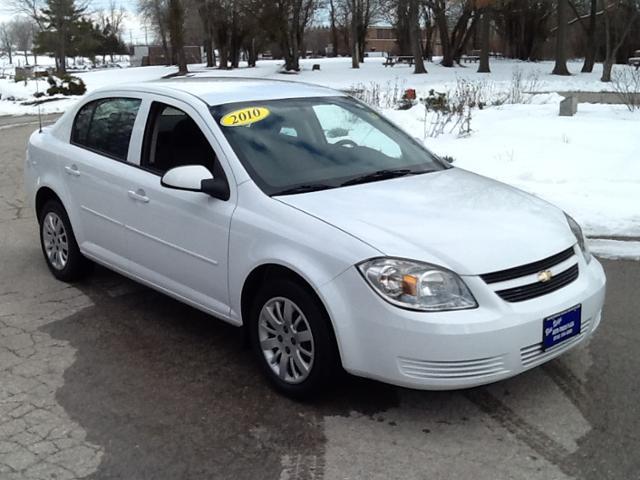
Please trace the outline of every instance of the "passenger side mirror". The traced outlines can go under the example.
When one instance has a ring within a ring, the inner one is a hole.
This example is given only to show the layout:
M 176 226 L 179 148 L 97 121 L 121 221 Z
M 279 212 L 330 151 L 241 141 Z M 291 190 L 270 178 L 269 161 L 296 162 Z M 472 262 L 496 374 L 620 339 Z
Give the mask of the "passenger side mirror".
M 161 178 L 161 184 L 163 187 L 186 191 L 205 193 L 222 200 L 228 200 L 230 196 L 230 192 L 227 182 L 223 179 L 215 179 L 209 170 L 201 165 L 187 165 L 173 168 L 167 171 Z

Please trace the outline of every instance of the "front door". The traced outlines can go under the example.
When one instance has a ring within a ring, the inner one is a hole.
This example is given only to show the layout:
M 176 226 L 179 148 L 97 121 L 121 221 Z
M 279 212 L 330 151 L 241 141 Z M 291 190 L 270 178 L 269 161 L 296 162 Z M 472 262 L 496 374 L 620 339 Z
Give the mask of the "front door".
M 168 99 L 166 103 L 152 102 L 143 143 L 140 167 L 130 173 L 128 187 L 131 214 L 125 223 L 126 236 L 133 273 L 160 288 L 197 307 L 226 317 L 229 312 L 229 298 L 227 281 L 229 228 L 235 204 L 231 201 L 222 201 L 203 193 L 187 192 L 162 187 L 160 181 L 162 174 L 174 167 L 186 165 L 205 165 L 215 176 L 226 175 L 210 142 L 204 132 L 208 130 L 201 117 L 187 105 Z

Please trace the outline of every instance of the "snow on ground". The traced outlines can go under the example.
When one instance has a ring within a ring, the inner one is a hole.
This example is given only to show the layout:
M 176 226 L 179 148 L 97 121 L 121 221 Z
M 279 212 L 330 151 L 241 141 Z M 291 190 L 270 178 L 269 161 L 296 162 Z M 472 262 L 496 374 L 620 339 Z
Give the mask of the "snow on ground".
M 640 261 L 640 241 L 624 241 L 605 239 L 592 239 L 589 243 L 591 252 L 598 256 L 614 260 L 621 259 L 633 260 Z
M 425 144 L 437 154 L 450 156 L 455 159 L 454 165 L 494 178 L 535 194 L 563 208 L 580 222 L 588 235 L 640 236 L 640 113 L 631 113 L 623 106 L 580 104 L 575 117 L 559 117 L 557 103 L 537 105 L 505 105 L 474 112 L 471 124 L 473 133 L 464 139 L 449 135 L 426 139 Z M 414 136 L 422 137 L 424 129 L 424 108 L 419 105 L 408 111 L 386 110 L 385 114 Z
M 577 116 L 558 117 L 559 94 L 549 93 L 532 97 L 529 104 L 502 105 L 473 111 L 471 135 L 461 138 L 451 134 L 426 139 L 425 144 L 436 153 L 453 157 L 457 166 L 494 178 L 530 192 L 560 206 L 582 223 L 589 236 L 625 236 L 640 237 L 640 112 L 630 113 L 622 106 L 579 104 Z M 468 64 L 464 67 L 445 68 L 433 63 L 427 63 L 428 75 L 413 75 L 413 68 L 402 65 L 384 68 L 380 58 L 367 59 L 360 69 L 350 69 L 350 58 L 301 60 L 302 71 L 294 76 L 279 73 L 282 61 L 259 61 L 257 67 L 223 71 L 193 64 L 190 68 L 197 76 L 237 76 L 283 79 L 315 83 L 341 89 L 376 85 L 382 90 L 415 88 L 419 97 L 426 95 L 430 89 L 441 91 L 453 90 L 459 79 L 484 82 L 484 90 L 497 99 L 512 87 L 514 71 L 521 73 L 523 89 L 541 92 L 611 90 L 611 85 L 600 82 L 601 65 L 597 65 L 592 74 L 580 74 L 581 61 L 569 61 L 569 68 L 575 75 L 564 77 L 550 75 L 554 62 L 523 62 L 511 60 L 491 60 L 492 74 L 477 74 L 477 64 Z M 122 82 L 154 80 L 175 72 L 175 67 L 145 67 L 138 68 L 99 70 L 77 74 L 85 81 L 88 91 Z M 407 111 L 385 109 L 384 113 L 414 136 L 424 138 L 424 108 L 419 105 Z M 0 79 L 1 98 L 29 99 L 35 89 L 35 81 L 26 86 Z M 19 101 L 0 100 L 0 114 L 36 113 L 37 108 L 20 105 Z M 65 111 L 76 99 L 66 99 L 42 104 L 42 112 Z M 611 244 L 603 244 L 597 248 L 604 252 Z M 318 63 L 321 71 L 312 71 L 311 66 Z
M 273 60 L 259 61 L 256 68 L 242 68 L 226 71 L 207 69 L 202 65 L 193 65 L 189 68 L 199 76 L 233 76 L 286 79 L 320 84 L 339 89 L 348 89 L 376 84 L 383 90 L 396 86 L 401 89 L 416 88 L 419 97 L 426 95 L 431 88 L 440 91 L 453 89 L 458 78 L 486 82 L 485 90 L 497 93 L 506 91 L 510 88 L 514 71 L 521 71 L 523 88 L 540 92 L 550 92 L 574 90 L 585 91 L 595 91 L 610 90 L 612 85 L 600 82 L 601 65 L 596 65 L 592 74 L 580 74 L 581 61 L 569 61 L 569 70 L 577 73 L 569 78 L 549 74 L 554 66 L 552 62 L 524 62 L 512 60 L 495 60 L 491 62 L 492 74 L 477 74 L 477 64 L 466 64 L 462 67 L 446 68 L 434 63 L 427 63 L 428 75 L 413 75 L 413 68 L 405 65 L 397 65 L 393 67 L 383 67 L 383 58 L 369 58 L 357 69 L 351 69 L 350 58 L 311 59 L 301 60 L 302 71 L 298 74 L 286 75 L 279 73 L 283 61 Z M 96 70 L 75 74 L 85 81 L 88 91 L 104 86 L 125 82 L 153 80 L 177 71 L 175 67 L 158 66 L 121 69 Z M 10 79 L 0 79 L 0 115 L 20 113 L 20 105 L 12 107 L 4 100 L 8 97 L 18 100 L 28 99 L 36 91 L 35 82 L 17 84 Z M 65 110 L 70 104 L 54 102 L 46 107 L 49 112 Z M 312 71 L 313 63 L 321 66 L 321 71 Z M 0 59 L 0 73 L 2 70 L 2 59 Z M 23 108 L 24 113 L 33 109 Z

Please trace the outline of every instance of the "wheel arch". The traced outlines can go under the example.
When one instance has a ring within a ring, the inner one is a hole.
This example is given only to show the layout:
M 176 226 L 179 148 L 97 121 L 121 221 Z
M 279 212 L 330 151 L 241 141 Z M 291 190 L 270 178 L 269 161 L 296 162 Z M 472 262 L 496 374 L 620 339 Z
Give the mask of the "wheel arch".
M 47 201 L 51 200 L 55 200 L 59 202 L 66 210 L 64 203 L 61 198 L 54 190 L 47 186 L 41 186 L 38 190 L 35 197 L 35 212 L 38 219 L 39 219 L 41 211 Z
M 287 278 L 297 282 L 310 293 L 314 296 L 324 313 L 329 325 L 329 330 L 333 339 L 338 354 L 342 359 L 341 346 L 337 339 L 334 322 L 321 296 L 308 279 L 288 266 L 276 263 L 264 263 L 254 268 L 245 279 L 241 293 L 241 317 L 244 330 L 245 339 L 248 343 L 248 336 L 249 332 L 247 326 L 251 308 L 251 301 L 257 292 L 259 288 L 271 278 Z

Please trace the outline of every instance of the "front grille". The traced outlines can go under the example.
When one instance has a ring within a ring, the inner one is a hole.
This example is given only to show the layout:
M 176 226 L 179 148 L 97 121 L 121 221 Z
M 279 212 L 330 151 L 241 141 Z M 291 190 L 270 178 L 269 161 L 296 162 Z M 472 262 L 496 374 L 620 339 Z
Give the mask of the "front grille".
M 578 264 L 575 265 L 564 271 L 556 275 L 547 282 L 539 282 L 497 291 L 496 292 L 500 297 L 509 302 L 520 302 L 542 296 L 557 290 L 569 284 L 578 278 L 579 271 Z
M 591 318 L 582 321 L 580 334 L 545 351 L 542 342 L 531 345 L 520 349 L 521 362 L 524 367 L 530 367 L 543 362 L 555 356 L 561 352 L 569 348 L 576 343 L 579 342 L 582 337 L 590 331 L 591 323 Z
M 481 278 L 488 284 L 501 282 L 515 279 L 521 277 L 539 272 L 550 268 L 568 259 L 574 255 L 574 249 L 571 247 L 559 253 L 542 260 L 534 262 L 524 265 L 504 270 L 481 275 Z
M 496 375 L 507 372 L 504 361 L 504 355 L 492 357 L 461 361 L 432 361 L 404 358 L 399 358 L 398 360 L 401 372 L 405 375 L 417 378 L 437 380 L 469 379 L 480 378 Z

